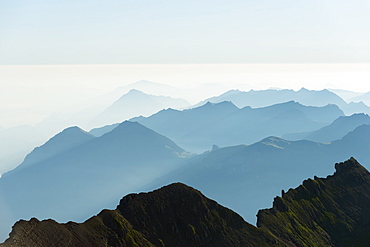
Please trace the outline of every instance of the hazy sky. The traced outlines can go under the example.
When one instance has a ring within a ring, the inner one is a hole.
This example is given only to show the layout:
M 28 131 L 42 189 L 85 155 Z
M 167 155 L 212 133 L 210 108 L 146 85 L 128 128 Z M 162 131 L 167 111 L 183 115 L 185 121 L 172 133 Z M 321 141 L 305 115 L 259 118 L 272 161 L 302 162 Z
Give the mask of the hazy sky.
M 117 88 L 142 80 L 146 80 L 169 85 L 179 90 L 169 92 L 147 91 L 144 92 L 159 95 L 168 95 L 184 98 L 192 103 L 196 103 L 208 97 L 220 94 L 230 89 L 248 90 L 252 89 L 266 89 L 272 87 L 293 89 L 298 90 L 302 87 L 317 90 L 325 88 L 340 88 L 355 91 L 370 91 L 370 64 L 356 64 L 351 64 L 202 64 L 193 64 L 183 65 L 179 64 L 165 65 L 39 65 L 17 66 L 0 66 L 0 126 L 7 127 L 22 124 L 34 124 L 53 112 L 62 110 L 85 100 L 109 93 Z
M 1 0 L 0 8 L 0 126 L 37 122 L 46 115 L 65 107 L 99 95 L 142 79 L 184 88 L 199 88 L 192 91 L 180 91 L 177 96 L 186 98 L 194 103 L 204 97 L 222 93 L 225 89 L 236 88 L 247 90 L 274 87 L 298 89 L 304 87 L 311 89 L 321 89 L 325 87 L 340 88 L 357 91 L 370 91 L 370 22 L 368 17 L 370 12 L 370 2 L 363 0 L 248 0 L 170 0 L 84 0 L 65 0 L 61 1 L 41 0 Z M 32 65 L 28 66 L 11 66 L 7 65 Z M 65 67 L 59 64 L 74 65 Z M 89 67 L 82 64 L 94 64 Z
M 0 4 L 0 64 L 80 64 L 175 63 L 256 63 L 260 62 L 273 63 L 334 63 L 370 62 L 370 2 L 365 0 L 286 0 L 282 1 L 270 0 L 185 0 L 108 0 L 65 0 L 61 1 L 39 0 L 2 0 Z

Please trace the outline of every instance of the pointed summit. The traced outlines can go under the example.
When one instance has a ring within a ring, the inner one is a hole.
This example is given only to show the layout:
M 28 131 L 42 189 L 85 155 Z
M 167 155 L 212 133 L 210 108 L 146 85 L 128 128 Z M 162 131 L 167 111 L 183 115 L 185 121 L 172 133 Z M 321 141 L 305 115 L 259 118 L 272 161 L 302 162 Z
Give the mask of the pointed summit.
M 344 162 L 338 163 L 335 164 L 335 168 L 336 172 L 335 171 L 334 176 L 344 176 L 348 178 L 346 179 L 353 180 L 356 178 L 354 177 L 361 177 L 368 176 L 369 178 L 369 172 L 360 164 L 358 162 L 355 158 L 351 157 L 350 159 Z
M 128 94 L 145 94 L 145 93 L 139 90 L 135 89 L 130 89 L 132 90 L 129 90 Z
M 109 124 L 121 122 L 140 115 L 144 116 L 148 116 L 153 114 L 163 109 L 170 108 L 182 108 L 186 107 L 190 105 L 186 100 L 178 98 L 173 98 L 166 96 L 158 96 L 145 93 L 136 89 L 131 89 L 129 92 L 123 95 L 111 105 L 102 112 L 92 120 L 91 124 L 97 126 L 109 125 Z
M 74 126 L 65 129 L 47 141 L 46 143 L 39 147 L 36 147 L 31 153 L 27 155 L 24 161 L 17 167 L 13 170 L 6 173 L 2 176 L 7 176 L 14 173 L 24 169 L 36 163 L 41 162 L 54 156 L 64 152 L 70 149 L 92 140 L 96 137 L 76 126 Z
M 370 173 L 353 158 L 344 162 L 335 164 L 336 171 L 334 175 L 323 178 L 314 177 L 314 179 L 307 179 L 298 187 L 282 194 L 282 197 L 275 197 L 273 204 L 273 208 L 258 211 L 257 219 L 258 217 L 257 226 L 263 228 L 267 228 L 274 234 L 281 236 L 286 242 L 294 243 L 294 246 L 303 246 L 310 242 L 317 246 L 367 246 L 369 239 L 369 223 L 370 218 L 369 214 L 370 192 Z

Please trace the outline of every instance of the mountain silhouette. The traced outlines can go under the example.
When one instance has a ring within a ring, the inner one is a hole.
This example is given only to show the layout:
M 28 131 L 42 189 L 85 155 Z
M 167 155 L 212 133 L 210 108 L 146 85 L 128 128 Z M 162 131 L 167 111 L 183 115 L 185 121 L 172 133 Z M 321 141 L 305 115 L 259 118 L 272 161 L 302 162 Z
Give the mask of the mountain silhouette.
M 367 93 L 364 93 L 360 95 L 358 95 L 354 97 L 350 98 L 350 101 L 358 102 L 362 102 L 361 101 L 367 105 L 370 105 L 370 92 L 365 92 Z
M 64 152 L 68 150 L 91 140 L 95 138 L 92 135 L 75 126 L 76 127 L 71 127 L 64 130 L 60 133 L 56 135 L 49 140 L 41 146 L 34 149 L 31 153 L 27 155 L 24 161 L 18 166 L 14 169 L 3 175 L 4 176 L 8 176 L 31 165 L 42 161 Z
M 303 180 L 313 175 L 324 176 L 332 173 L 332 167 L 328 165 L 341 161 L 353 156 L 366 166 L 370 168 L 370 159 L 368 155 L 370 148 L 370 125 L 362 125 L 339 140 L 326 144 L 310 141 L 289 141 L 276 137 L 269 137 L 251 145 L 242 145 L 219 148 L 194 157 L 186 162 L 183 166 L 144 186 L 143 190 L 149 190 L 174 182 L 182 182 L 201 190 L 210 197 L 231 208 L 243 216 L 248 221 L 254 223 L 256 219 L 254 212 L 261 208 L 267 208 L 271 203 L 271 198 L 278 194 L 281 189 L 287 189 L 298 184 Z M 244 191 L 239 188 L 249 188 Z
M 231 90 L 223 94 L 204 100 L 194 106 L 199 106 L 209 101 L 210 102 L 216 103 L 224 101 L 230 101 L 240 108 L 247 106 L 250 106 L 254 108 L 264 107 L 293 100 L 307 106 L 324 106 L 330 104 L 335 104 L 343 110 L 346 115 L 351 115 L 355 113 L 365 113 L 370 114 L 370 107 L 363 104 L 347 104 L 343 99 L 333 92 L 326 89 L 320 90 L 318 91 L 303 88 L 297 91 L 286 89 L 251 90 L 247 92 L 236 90 Z
M 119 125 L 121 123 L 114 123 L 116 124 L 106 125 L 102 127 L 94 128 L 89 131 L 90 134 L 96 137 L 99 137 L 111 131 Z
M 178 167 L 188 154 L 169 139 L 137 123 L 125 121 L 111 132 L 98 138 L 91 137 L 89 134 L 85 133 L 91 140 L 67 149 L 63 152 L 57 152 L 52 156 L 50 151 L 57 146 L 55 141 L 60 140 L 66 141 L 64 147 L 70 145 L 71 132 L 79 136 L 75 139 L 81 139 L 81 131 L 75 128 L 66 130 L 53 138 L 43 146 L 35 149 L 21 167 L 8 175 L 0 179 L 0 195 L 3 200 L 0 204 L 1 210 L 0 216 L 3 227 L 10 227 L 11 222 L 4 222 L 10 217 L 9 221 L 34 216 L 41 218 L 47 218 L 51 217 L 61 221 L 70 220 L 82 220 L 95 213 L 100 209 L 109 206 L 113 206 L 117 196 L 133 191 L 140 185 Z M 35 163 L 27 165 L 27 160 Z M 4 229 L 0 232 L 4 235 Z M 40 162 L 35 162 L 38 158 Z
M 325 89 L 320 91 L 310 90 L 303 88 L 297 91 L 286 89 L 282 89 L 278 90 L 274 89 L 260 90 L 251 90 L 247 92 L 243 91 L 235 90 L 231 90 L 222 94 L 218 96 L 213 97 L 200 102 L 196 105 L 202 105 L 209 101 L 215 103 L 225 101 L 231 101 L 237 106 L 241 108 L 246 106 L 250 106 L 254 108 L 264 107 L 272 105 L 279 103 L 283 103 L 289 101 L 295 101 L 308 106 L 324 106 L 330 104 L 334 104 L 340 107 L 346 104 L 346 102 L 336 94 Z
M 315 141 L 320 142 L 329 142 L 343 138 L 347 133 L 353 130 L 357 127 L 364 124 L 370 125 L 370 118 L 368 115 L 361 113 L 363 114 L 354 114 L 350 116 L 342 116 L 337 119 L 329 125 L 317 130 L 309 132 L 294 133 L 283 135 L 282 137 L 289 140 L 302 140 L 302 139 Z
M 2 174 L 12 169 L 13 169 L 23 161 L 27 154 L 31 152 L 35 146 L 42 145 L 50 136 L 52 132 L 47 129 L 39 128 L 33 126 L 25 125 L 21 125 L 13 127 L 0 131 L 0 160 L 1 164 L 0 169 L 0 174 Z
M 155 113 L 160 110 L 171 107 L 176 109 L 186 107 L 190 105 L 188 102 L 182 99 L 175 99 L 170 97 L 164 96 L 158 96 L 146 94 L 136 89 L 131 89 L 128 93 L 123 95 L 111 105 L 93 119 L 92 119 L 90 124 L 95 126 L 99 126 L 121 122 L 130 118 L 141 115 L 148 116 Z
M 300 186 L 295 189 L 290 189 L 287 193 L 283 192 L 281 197 L 274 198 L 273 208 L 265 210 L 259 211 L 257 224 L 259 227 L 269 229 L 272 234 L 279 236 L 285 241 L 296 246 L 367 246 L 369 242 L 369 230 L 370 210 L 368 206 L 370 197 L 370 175 L 368 171 L 358 163 L 355 159 L 351 158 L 350 160 L 335 165 L 335 174 L 325 178 L 318 178 L 305 180 Z
M 314 130 L 327 125 L 344 114 L 336 105 L 329 105 L 322 107 L 313 107 L 305 106 L 293 101 L 287 102 L 266 107 L 258 108 L 245 107 L 241 109 L 238 108 L 230 102 L 212 103 L 206 103 L 205 105 L 195 108 L 181 111 L 169 109 L 161 111 L 147 118 L 143 117 L 132 118 L 132 121 L 137 121 L 145 126 L 168 137 L 187 150 L 197 153 L 203 152 L 211 148 L 213 144 L 221 146 L 226 146 L 242 144 L 251 144 L 258 141 L 267 136 L 280 136 L 287 133 Z
M 28 221 L 22 220 L 15 224 L 9 238 L 0 246 L 59 246 L 151 246 L 208 247 L 215 246 L 255 247 L 276 246 L 296 247 L 305 246 L 367 246 L 370 239 L 369 233 L 370 173 L 353 158 L 344 162 L 335 164 L 335 173 L 325 178 L 317 178 L 304 180 L 297 188 L 281 192 L 281 196 L 275 197 L 271 208 L 258 211 L 257 227 L 246 222 L 237 214 L 205 196 L 201 192 L 181 183 L 175 183 L 148 193 L 130 194 L 122 198 L 115 210 L 103 210 L 99 214 L 80 224 L 72 222 L 60 224 L 51 219 L 42 221 L 34 218 Z

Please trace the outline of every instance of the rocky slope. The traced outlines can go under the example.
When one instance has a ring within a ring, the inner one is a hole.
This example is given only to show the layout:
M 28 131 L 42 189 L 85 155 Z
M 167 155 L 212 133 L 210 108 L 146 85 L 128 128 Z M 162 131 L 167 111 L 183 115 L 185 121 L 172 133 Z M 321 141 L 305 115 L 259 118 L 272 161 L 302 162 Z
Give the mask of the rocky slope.
M 207 198 L 198 191 L 181 183 L 175 183 L 149 193 L 132 194 L 125 196 L 115 210 L 105 210 L 81 224 L 70 222 L 61 225 L 52 220 L 39 221 L 34 218 L 29 221 L 20 221 L 15 224 L 9 238 L 2 246 L 163 246 L 265 246 L 365 246 L 370 240 L 369 230 L 370 210 L 370 173 L 353 158 L 349 160 L 335 165 L 336 173 L 326 178 L 317 178 L 305 180 L 302 185 L 287 192 L 282 191 L 282 197 L 275 197 L 272 209 L 259 210 L 257 227 L 251 225 L 243 220 L 239 215 Z
M 352 158 L 346 162 L 335 165 L 336 172 L 333 175 L 326 178 L 318 178 L 305 180 L 298 188 L 289 190 L 287 193 L 282 192 L 282 197 L 277 197 L 274 199 L 273 208 L 259 211 L 258 216 L 257 226 L 268 229 L 274 234 L 291 243 L 297 246 L 368 246 L 370 239 L 370 207 L 370 173 L 355 160 Z
M 197 246 L 254 246 L 284 246 L 279 240 L 263 229 L 258 229 L 244 221 L 239 215 L 202 195 L 199 191 L 180 183 L 176 183 L 162 188 L 151 193 L 131 194 L 123 198 L 116 210 L 105 210 L 81 224 L 71 222 L 60 224 L 52 220 L 39 221 L 34 218 L 29 221 L 20 221 L 15 224 L 9 238 L 2 246 L 77 246 L 176 246 L 180 247 Z

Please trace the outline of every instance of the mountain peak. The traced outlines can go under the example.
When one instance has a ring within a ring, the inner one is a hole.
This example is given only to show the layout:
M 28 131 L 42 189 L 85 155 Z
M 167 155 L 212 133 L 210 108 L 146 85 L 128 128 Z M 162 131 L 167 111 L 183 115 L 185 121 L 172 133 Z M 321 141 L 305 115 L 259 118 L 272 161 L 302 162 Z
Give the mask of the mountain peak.
M 129 90 L 129 93 L 139 93 L 137 92 L 144 93 L 141 91 L 136 89 L 133 89 Z
M 306 92 L 311 91 L 303 87 L 298 91 L 301 92 Z
M 358 174 L 365 175 L 370 173 L 360 164 L 358 162 L 355 158 L 351 157 L 350 159 L 344 162 L 338 163 L 335 164 L 335 168 L 336 172 L 335 171 L 334 175 L 341 175 L 348 176 L 348 173 L 354 174 Z
M 143 148 L 145 147 L 149 149 L 148 152 L 165 152 L 170 151 L 177 155 L 184 154 L 185 150 L 176 145 L 173 141 L 162 135 L 152 130 L 137 122 L 129 121 L 124 121 L 112 130 L 104 135 L 100 137 L 100 138 L 110 142 L 121 142 L 122 139 L 129 139 L 132 147 L 133 142 L 134 143 L 141 146 Z M 130 149 L 130 146 L 126 147 Z M 163 149 L 160 147 L 166 147 Z
M 117 135 L 118 133 L 122 133 L 122 131 L 129 133 L 138 133 L 135 131 L 139 130 L 144 131 L 155 132 L 150 129 L 146 127 L 135 121 L 129 121 L 127 120 L 121 123 L 110 132 L 109 132 L 105 135 Z
M 230 101 L 224 101 L 217 103 L 213 103 L 209 101 L 207 103 L 202 106 L 198 107 L 198 108 L 202 107 L 206 108 L 215 107 L 231 107 L 237 109 L 239 109 Z
M 313 243 L 317 246 L 367 246 L 369 229 L 368 224 L 370 218 L 368 209 L 370 194 L 370 173 L 353 158 L 335 165 L 336 171 L 333 175 L 323 178 L 314 177 L 314 179 L 308 179 L 295 189 L 291 189 L 286 193 L 282 190 L 282 196 L 274 198 L 273 208 L 258 211 L 257 227 L 266 227 L 274 234 L 278 235 L 288 242 L 294 243 L 294 246 L 304 246 L 309 242 Z
M 64 135 L 68 134 L 68 135 L 72 134 L 73 135 L 81 133 L 90 135 L 89 133 L 77 126 L 73 126 L 69 127 L 65 129 L 57 135 L 63 134 Z
M 65 129 L 50 139 L 40 147 L 36 147 L 33 151 L 26 156 L 24 160 L 19 166 L 12 170 L 4 174 L 4 177 L 15 173 L 24 169 L 25 168 L 29 167 L 34 164 L 42 161 L 52 157 L 72 148 L 92 140 L 96 137 L 76 126 L 74 126 Z

